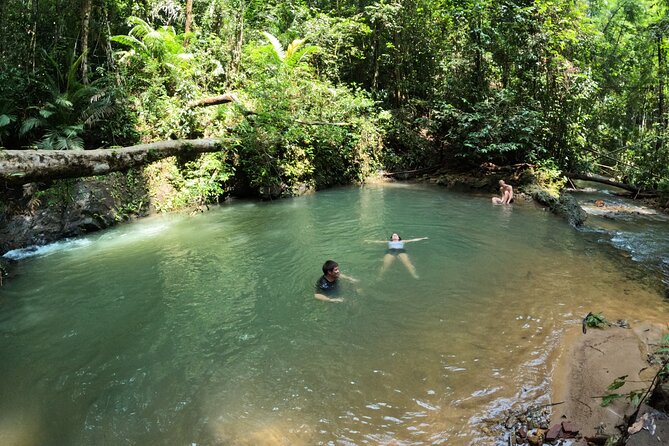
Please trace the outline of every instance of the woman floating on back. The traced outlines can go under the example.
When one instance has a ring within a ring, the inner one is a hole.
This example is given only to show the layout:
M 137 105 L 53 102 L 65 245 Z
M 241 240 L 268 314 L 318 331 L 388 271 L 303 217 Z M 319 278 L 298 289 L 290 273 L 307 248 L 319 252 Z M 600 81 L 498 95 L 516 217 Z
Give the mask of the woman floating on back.
M 388 249 L 383 260 L 383 266 L 381 270 L 381 276 L 387 270 L 390 265 L 394 262 L 395 258 L 399 258 L 413 277 L 418 279 L 419 277 L 414 266 L 410 260 L 404 248 L 405 243 L 415 242 L 428 239 L 428 237 L 424 237 L 406 240 L 403 240 L 397 233 L 393 233 L 389 240 L 378 241 L 368 240 L 366 242 L 377 243 L 388 243 Z

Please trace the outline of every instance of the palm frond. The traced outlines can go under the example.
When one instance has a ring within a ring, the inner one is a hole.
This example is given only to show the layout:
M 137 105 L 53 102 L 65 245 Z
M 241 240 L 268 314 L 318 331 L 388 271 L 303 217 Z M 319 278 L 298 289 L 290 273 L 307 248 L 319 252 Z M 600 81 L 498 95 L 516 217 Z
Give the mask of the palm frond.
M 104 90 L 97 90 L 97 91 L 91 94 L 89 100 L 91 104 L 95 103 L 109 99 L 111 96 Z
M 60 69 L 60 65 L 50 53 L 43 49 L 42 48 L 42 53 L 44 58 L 48 61 L 56 77 L 54 79 L 51 75 L 47 74 L 47 83 L 49 91 L 50 90 L 54 89 L 60 92 L 60 86 L 65 84 L 65 80 L 62 74 L 62 70 Z
M 282 46 L 280 42 L 275 36 L 268 32 L 264 31 L 261 33 L 269 40 L 273 47 L 275 52 L 279 59 L 283 61 L 285 58 L 285 54 Z
M 129 33 L 130 36 L 135 36 L 142 41 L 146 35 L 155 29 L 145 21 L 138 17 L 132 16 L 127 19 L 128 24 L 132 27 Z
M 312 45 L 307 46 L 302 46 L 296 47 L 294 51 L 291 52 L 290 57 L 287 57 L 286 62 L 289 66 L 295 66 L 304 61 L 305 57 L 310 54 L 315 53 L 321 50 L 320 46 Z
M 119 58 L 119 63 L 125 63 L 134 56 L 136 55 L 136 50 L 132 49 L 128 51 L 124 51 L 117 53 L 121 55 L 120 60 Z
M 78 80 L 77 76 L 83 59 L 87 54 L 83 53 L 70 65 L 68 72 L 67 78 L 67 82 L 65 88 L 65 92 L 69 92 L 77 89 L 81 84 Z
M 2 127 L 6 126 L 10 124 L 16 120 L 16 116 L 8 114 L 0 114 L 0 127 Z
M 82 103 L 86 103 L 90 102 L 92 97 L 101 94 L 101 90 L 96 86 L 92 84 L 85 85 L 80 83 L 80 88 L 73 91 L 68 92 L 68 96 L 67 100 L 69 100 L 75 108 L 81 106 Z
M 76 137 L 81 133 L 83 132 L 83 124 L 76 124 L 78 125 L 73 125 L 67 126 L 62 129 L 62 133 L 68 138 L 72 138 Z
M 152 55 L 160 58 L 164 55 L 166 51 L 166 47 L 165 40 L 160 32 L 154 30 L 146 35 L 143 40 L 149 52 L 153 53 Z
M 116 35 L 111 37 L 111 40 L 115 42 L 129 47 L 134 50 L 146 51 L 146 47 L 142 41 L 131 35 Z
M 174 27 L 173 26 L 165 25 L 166 26 L 162 26 L 159 30 L 163 35 L 175 37 L 177 35 Z
M 291 58 L 296 51 L 304 44 L 306 40 L 304 39 L 294 39 L 288 46 L 286 52 L 286 58 Z
M 19 135 L 22 136 L 37 128 L 42 127 L 44 123 L 41 119 L 34 117 L 30 117 L 24 120 L 19 131 Z
M 46 133 L 41 140 L 37 144 L 37 148 L 45 150 L 81 150 L 84 148 L 83 139 L 79 137 L 75 128 L 81 126 L 71 126 L 60 129 L 55 129 Z
M 95 98 L 91 98 L 91 104 L 82 112 L 81 117 L 85 126 L 91 126 L 95 123 L 100 121 L 105 118 L 112 115 L 117 109 L 111 97 L 107 95 L 106 96 Z
M 45 107 L 41 109 L 40 109 L 38 113 L 41 118 L 45 120 L 49 118 L 53 115 L 55 114 L 55 110 L 56 108 L 53 104 L 49 103 L 47 103 Z
M 69 138 L 67 139 L 68 145 L 68 149 L 71 150 L 84 150 L 84 142 L 82 138 L 77 136 L 75 137 Z
M 152 30 L 152 31 L 148 33 L 145 35 L 143 40 L 154 40 L 161 41 L 161 42 L 166 39 L 163 38 L 163 33 L 157 30 Z
M 68 99 L 65 95 L 60 95 L 54 98 L 54 104 L 48 103 L 46 104 L 48 105 L 52 105 L 53 108 L 59 108 L 57 107 L 68 109 L 72 109 L 73 107 L 73 102 Z
M 69 150 L 70 146 L 69 139 L 60 135 L 55 135 L 51 143 L 53 151 L 54 150 Z
M 52 150 L 55 148 L 58 137 L 53 132 L 49 131 L 43 136 L 41 140 L 38 141 L 36 145 L 38 149 L 47 150 Z

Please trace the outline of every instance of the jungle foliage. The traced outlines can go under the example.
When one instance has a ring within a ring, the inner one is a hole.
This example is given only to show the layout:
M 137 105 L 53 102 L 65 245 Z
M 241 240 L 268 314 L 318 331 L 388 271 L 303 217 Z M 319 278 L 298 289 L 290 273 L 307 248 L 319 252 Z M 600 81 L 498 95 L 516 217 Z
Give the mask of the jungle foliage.
M 63 150 L 93 149 L 176 138 L 225 137 L 234 141 L 224 154 L 175 161 L 168 169 L 175 192 L 166 208 L 211 203 L 242 184 L 253 193 L 285 194 L 359 181 L 377 169 L 472 168 L 486 162 L 509 164 L 528 162 L 559 172 L 596 172 L 647 189 L 669 191 L 669 142 L 667 136 L 667 37 L 669 25 L 667 3 L 644 0 L 513 0 L 335 0 L 192 0 L 192 12 L 183 0 L 80 0 L 70 1 L 6 0 L 0 4 L 0 147 Z M 210 107 L 192 106 L 194 101 L 227 93 L 238 100 Z

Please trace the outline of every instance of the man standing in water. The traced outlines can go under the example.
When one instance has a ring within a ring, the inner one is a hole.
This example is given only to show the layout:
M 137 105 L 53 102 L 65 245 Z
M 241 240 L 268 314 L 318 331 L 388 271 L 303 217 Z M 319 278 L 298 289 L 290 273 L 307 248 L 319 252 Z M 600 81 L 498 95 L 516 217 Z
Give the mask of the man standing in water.
M 492 197 L 492 204 L 509 204 L 514 200 L 513 190 L 512 186 L 505 183 L 504 180 L 499 180 L 500 193 L 501 197 Z
M 338 289 L 338 279 L 341 278 L 348 280 L 352 282 L 357 282 L 357 280 L 341 274 L 338 263 L 332 260 L 327 260 L 322 267 L 323 274 L 316 284 L 316 289 L 315 298 L 319 300 L 330 302 L 342 302 L 345 300 L 341 297 L 329 297 L 325 295 L 325 293 L 330 294 L 336 293 Z

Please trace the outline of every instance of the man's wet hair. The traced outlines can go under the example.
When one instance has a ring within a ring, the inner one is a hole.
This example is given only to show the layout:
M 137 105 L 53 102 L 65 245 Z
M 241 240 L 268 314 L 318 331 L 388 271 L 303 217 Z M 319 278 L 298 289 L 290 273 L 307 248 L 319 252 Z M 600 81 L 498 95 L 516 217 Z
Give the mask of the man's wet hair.
M 324 264 L 322 268 L 323 273 L 327 275 L 330 272 L 335 268 L 338 267 L 338 263 L 332 260 L 327 260 Z

